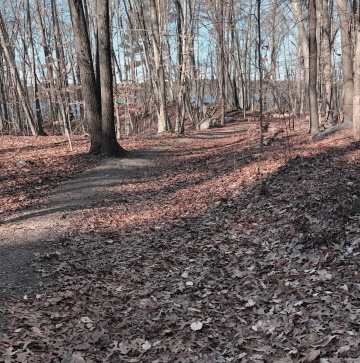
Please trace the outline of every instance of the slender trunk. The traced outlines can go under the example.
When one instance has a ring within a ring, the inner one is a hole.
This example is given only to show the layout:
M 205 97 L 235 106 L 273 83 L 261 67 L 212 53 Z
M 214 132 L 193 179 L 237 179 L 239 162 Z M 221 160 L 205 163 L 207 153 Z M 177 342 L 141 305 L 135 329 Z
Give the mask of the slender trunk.
M 27 3 L 27 18 L 29 33 L 30 59 L 31 75 L 33 86 L 33 97 L 35 101 L 35 112 L 37 125 L 38 135 L 47 136 L 47 135 L 43 128 L 42 123 L 43 121 L 39 96 L 38 81 L 37 83 L 36 69 L 35 54 L 33 37 L 32 34 L 33 34 L 31 21 L 30 10 L 30 1 L 28 0 Z
M 309 94 L 310 116 L 310 133 L 315 134 L 319 133 L 319 116 L 318 111 L 317 88 L 317 52 L 316 29 L 316 0 L 310 0 L 309 3 Z
M 68 83 L 66 67 L 65 60 L 65 56 L 62 39 L 58 14 L 57 5 L 55 0 L 51 0 L 52 17 L 53 17 L 54 32 L 55 46 L 57 62 L 57 66 L 56 68 L 58 81 L 59 101 L 60 110 L 63 120 L 63 124 L 66 129 L 70 132 L 69 109 L 68 111 L 70 101 L 68 91 Z
M 360 5 L 359 10 L 356 21 L 356 40 L 355 49 L 354 82 L 354 88 L 353 109 L 354 119 L 353 123 L 354 135 L 354 139 L 358 141 L 360 140 Z
M 333 71 L 331 49 L 332 51 L 332 42 L 330 18 L 328 4 L 328 0 L 320 0 L 321 6 L 322 4 L 321 11 L 323 23 L 322 26 L 322 40 L 324 65 L 323 70 L 324 77 L 325 99 L 325 117 L 326 121 L 332 123 L 333 121 L 333 106 L 332 101 L 333 97 L 332 93 L 333 83 Z
M 261 32 L 261 0 L 257 0 L 257 22 L 258 38 L 257 49 L 258 57 L 259 79 L 259 115 L 260 137 L 259 150 L 261 154 L 263 151 L 263 79 L 262 60 L 261 43 L 262 45 Z
M 185 116 L 186 110 L 188 79 L 188 72 L 187 65 L 189 56 L 188 43 L 188 5 L 186 0 L 184 0 L 183 5 L 181 5 L 180 1 L 176 1 L 177 10 L 178 14 L 178 65 L 179 69 L 178 84 L 177 107 L 176 124 L 175 131 L 181 134 L 184 132 Z
M 47 91 L 47 95 L 49 102 L 49 107 L 50 121 L 52 122 L 56 121 L 56 111 L 53 103 L 55 100 L 55 94 L 53 84 L 53 61 L 51 52 L 48 43 L 46 36 L 45 29 L 42 19 L 43 19 L 40 8 L 39 4 L 40 0 L 35 0 L 34 3 L 37 20 L 39 32 L 40 32 L 41 40 L 43 49 L 46 68 L 46 76 L 45 87 Z
M 303 58 L 303 62 L 304 76 L 305 82 L 307 85 L 309 78 L 309 45 L 304 24 L 304 19 L 303 12 L 302 12 L 299 0 L 292 0 L 292 3 L 294 14 L 296 21 L 298 29 L 300 46 L 301 48 Z
M 225 63 L 225 50 L 224 27 L 224 4 L 223 0 L 218 0 L 217 4 L 218 10 L 218 17 L 219 15 L 218 24 L 218 73 L 219 87 L 221 110 L 221 125 L 225 125 L 225 114 L 226 82 L 226 78 L 225 74 L 226 70 Z
M 3 116 L 3 126 L 2 130 L 3 130 L 8 126 L 5 126 L 5 121 L 9 121 L 9 117 L 7 99 L 7 93 L 5 93 L 4 75 L 1 71 L 0 76 L 0 93 L 1 97 L 0 102 L 2 106 L 1 107 L 1 112 Z M 4 69 L 4 65 L 3 62 L 1 48 L 0 50 L 0 69 Z
M 1 12 L 0 13 L 0 43 L 3 49 L 4 54 L 7 62 L 10 68 L 11 73 L 15 84 L 17 93 L 21 100 L 20 102 L 26 117 L 27 123 L 33 135 L 37 135 L 38 131 L 36 127 L 35 119 L 28 100 L 26 96 L 25 91 L 21 82 L 17 67 L 16 67 L 14 55 L 12 50 L 9 44 L 9 38 L 5 26 Z
M 276 40 L 276 17 L 278 6 L 277 0 L 273 0 L 271 12 L 271 25 L 270 36 L 271 58 L 271 66 L 270 70 L 271 74 L 271 79 L 275 82 L 276 82 L 277 76 L 277 56 L 278 46 Z
M 342 57 L 342 102 L 341 108 L 343 113 L 343 122 L 353 122 L 353 91 L 354 87 L 353 78 L 353 63 L 351 39 L 351 34 L 349 25 L 350 23 L 349 15 L 347 11 L 346 0 L 337 0 L 338 4 L 338 11 L 340 19 L 341 35 Z
M 165 80 L 165 74 L 161 40 L 158 15 L 159 17 L 159 10 L 156 3 L 156 0 L 150 0 L 150 21 L 152 30 L 154 58 L 156 74 L 156 91 L 158 119 L 158 133 L 161 133 L 170 131 L 167 109 L 166 85 Z

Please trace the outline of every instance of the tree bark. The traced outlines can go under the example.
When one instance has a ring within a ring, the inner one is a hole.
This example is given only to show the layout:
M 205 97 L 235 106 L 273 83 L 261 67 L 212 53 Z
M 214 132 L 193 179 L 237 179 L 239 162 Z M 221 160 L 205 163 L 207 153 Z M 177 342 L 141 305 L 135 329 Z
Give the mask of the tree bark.
M 304 23 L 304 18 L 303 13 L 300 6 L 299 0 L 292 0 L 292 4 L 295 18 L 297 24 L 299 35 L 299 40 L 303 58 L 304 66 L 304 78 L 306 83 L 308 82 L 309 78 L 309 47 L 308 38 L 306 34 Z
M 224 0 L 218 0 L 217 5 L 218 27 L 217 25 L 218 33 L 218 75 L 219 87 L 221 110 L 221 120 L 220 118 L 221 125 L 225 125 L 225 114 L 226 82 L 225 71 L 226 73 L 225 60 L 225 48 L 224 25 Z
M 101 109 L 102 131 L 102 152 L 108 156 L 121 156 L 125 154 L 125 150 L 119 145 L 116 139 L 114 109 L 113 80 L 111 58 L 111 40 L 110 31 L 109 8 L 109 0 L 97 0 L 97 6 L 98 44 L 99 74 L 101 94 Z
M 40 102 L 39 98 L 39 94 L 38 83 L 36 74 L 35 51 L 34 46 L 33 33 L 31 21 L 30 8 L 30 1 L 28 0 L 27 3 L 27 18 L 29 33 L 30 59 L 31 75 L 33 86 L 33 95 L 35 102 L 35 112 L 37 125 L 38 135 L 43 136 L 47 136 L 46 132 L 44 131 L 42 123 L 43 121 Z
M 358 141 L 360 140 L 360 8 L 357 16 L 356 23 L 356 41 L 355 48 L 354 81 L 353 105 L 353 110 L 354 118 L 353 123 L 354 139 Z
M 83 8 L 82 0 L 69 0 L 69 3 L 71 14 L 75 39 L 77 55 L 77 60 L 79 65 L 83 96 L 85 103 L 85 112 L 87 120 L 89 124 L 89 131 L 91 138 L 90 154 L 97 154 L 101 153 L 102 145 L 102 132 L 100 108 L 96 94 L 96 83 L 89 38 Z
M 324 76 L 325 98 L 325 117 L 326 121 L 332 123 L 334 110 L 333 109 L 333 95 L 332 91 L 333 85 L 333 74 L 334 72 L 332 64 L 332 57 L 331 53 L 332 49 L 332 40 L 330 19 L 329 12 L 328 4 L 328 0 L 319 0 L 321 4 L 321 11 L 323 24 L 322 25 L 322 40 L 321 42 L 323 46 L 323 65 L 324 63 L 323 72 Z
M 37 135 L 38 133 L 33 113 L 25 93 L 25 91 L 21 82 L 17 67 L 16 67 L 14 55 L 10 45 L 9 44 L 9 39 L 3 18 L 0 11 L 0 43 L 3 49 L 4 54 L 7 62 L 10 68 L 10 71 L 14 80 L 17 92 L 21 100 L 21 105 L 25 114 L 28 125 L 31 131 L 32 135 Z
M 57 75 L 58 89 L 59 93 L 58 94 L 60 110 L 63 121 L 63 125 L 70 133 L 71 131 L 69 113 L 69 101 L 70 99 L 68 91 L 69 84 L 68 82 L 65 61 L 65 56 L 63 43 L 60 28 L 59 18 L 58 14 L 57 5 L 55 0 L 51 0 L 51 6 L 53 22 L 54 29 L 55 51 L 56 51 L 57 65 L 56 69 Z M 65 130 L 62 131 L 65 133 Z
M 316 0 L 310 0 L 309 3 L 309 94 L 310 116 L 310 133 L 313 134 L 319 133 L 319 116 L 318 111 L 317 88 L 317 52 L 316 29 L 317 24 L 316 17 Z
M 261 43 L 262 45 L 261 34 L 261 0 L 257 0 L 257 24 L 258 40 L 257 49 L 258 57 L 259 79 L 259 119 L 260 133 L 259 150 L 261 154 L 263 151 L 264 146 L 263 139 L 263 77 L 262 60 Z
M 156 93 L 158 113 L 158 133 L 161 133 L 170 131 L 167 110 L 167 106 L 166 87 L 165 78 L 164 63 L 163 59 L 161 41 L 158 18 L 159 12 L 156 2 L 156 0 L 149 0 L 150 8 L 150 21 L 152 30 L 154 59 L 155 65 L 157 86 Z
M 43 22 L 43 16 L 42 16 L 39 3 L 40 3 L 40 0 L 35 0 L 34 5 L 37 19 L 38 27 L 40 33 L 43 50 L 46 68 L 46 76 L 45 87 L 47 91 L 48 102 L 49 104 L 48 108 L 50 116 L 50 123 L 56 121 L 56 110 L 53 103 L 56 97 L 54 90 L 53 83 L 53 61 L 51 51 L 47 39 L 45 29 Z
M 342 86 L 342 94 L 341 107 L 343 114 L 343 122 L 353 122 L 353 92 L 354 88 L 353 77 L 353 63 L 351 39 L 351 33 L 349 27 L 350 20 L 346 5 L 346 0 L 337 0 L 338 4 L 338 11 L 340 19 L 341 35 L 342 57 L 342 75 L 343 79 Z

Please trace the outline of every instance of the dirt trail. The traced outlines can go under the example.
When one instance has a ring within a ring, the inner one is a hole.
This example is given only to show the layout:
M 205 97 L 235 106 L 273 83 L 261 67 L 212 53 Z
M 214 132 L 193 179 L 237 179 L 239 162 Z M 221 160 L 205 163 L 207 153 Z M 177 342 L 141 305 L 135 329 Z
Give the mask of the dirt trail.
M 97 167 L 80 174 L 71 180 L 63 184 L 49 195 L 44 203 L 19 213 L 0 224 L 0 304 L 5 302 L 10 295 L 25 294 L 34 289 L 40 280 L 40 276 L 37 272 L 39 258 L 44 265 L 43 256 L 54 251 L 54 243 L 72 231 L 72 223 L 78 212 L 91 209 L 93 204 L 104 199 L 114 186 L 119 185 L 122 181 L 131 179 L 146 172 L 147 168 L 154 166 L 154 161 L 156 157 L 161 155 L 169 146 L 169 142 L 180 147 L 191 144 L 197 144 L 203 140 L 214 139 L 222 139 L 243 131 L 246 124 L 241 125 L 232 125 L 225 128 L 198 132 L 186 137 L 169 139 L 164 143 L 160 143 L 151 150 L 140 152 L 134 152 L 130 157 L 122 159 L 105 159 L 101 165 Z
M 179 358 L 189 362 L 245 361 L 303 362 L 313 358 L 331 361 L 355 362 L 359 357 L 359 284 L 358 259 L 360 253 L 358 200 L 359 148 L 347 129 L 331 139 L 308 142 L 308 135 L 295 131 L 276 140 L 260 155 L 258 133 L 255 125 L 238 124 L 203 132 L 193 132 L 183 136 L 168 135 L 145 139 L 129 140 L 128 150 L 139 150 L 126 160 L 107 159 L 99 166 L 62 185 L 37 207 L 9 217 L 3 226 L 0 253 L 1 290 L 0 297 L 0 361 L 63 361 L 105 362 L 130 361 L 175 361 Z M 19 293 L 28 294 L 24 300 Z
M 92 208 L 92 203 L 102 200 L 112 187 L 125 179 L 133 178 L 145 168 L 152 166 L 154 157 L 160 151 L 133 153 L 130 157 L 122 159 L 107 159 L 99 166 L 83 173 L 70 180 L 51 193 L 44 203 L 4 221 L 0 226 L 0 302 L 5 301 L 11 293 L 24 294 L 34 288 L 39 281 L 39 277 L 36 271 L 36 260 L 54 248 L 52 243 L 57 241 L 72 230 L 72 220 L 78 211 Z

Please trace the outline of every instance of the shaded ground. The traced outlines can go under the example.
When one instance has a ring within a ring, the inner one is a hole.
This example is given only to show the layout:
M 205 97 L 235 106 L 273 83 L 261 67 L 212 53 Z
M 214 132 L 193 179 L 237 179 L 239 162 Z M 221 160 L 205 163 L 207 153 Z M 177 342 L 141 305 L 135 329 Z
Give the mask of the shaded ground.
M 330 139 L 308 143 L 308 135 L 296 133 L 283 134 L 262 155 L 258 154 L 257 130 L 249 123 L 183 136 L 139 141 L 141 152 L 126 160 L 106 160 L 98 167 L 78 176 L 52 193 L 45 203 L 32 210 L 19 211 L 15 217 L 5 214 L 1 227 L 2 242 L 0 272 L 7 280 L 2 283 L 2 297 L 31 288 L 25 299 L 15 295 L 6 299 L 0 335 L 0 353 L 6 362 L 179 362 L 311 362 L 357 362 L 360 354 L 359 341 L 360 288 L 358 267 L 360 238 L 358 205 L 359 201 L 359 143 L 352 142 L 349 130 L 345 130 Z
M 78 211 L 91 209 L 93 204 L 102 202 L 109 189 L 124 180 L 133 178 L 145 167 L 151 167 L 151 158 L 155 153 L 147 152 L 138 153 L 134 152 L 131 157 L 123 159 L 108 159 L 98 166 L 82 173 L 52 192 L 45 202 L 31 209 L 25 210 L 17 216 L 5 218 L 0 226 L 0 277 L 0 301 L 5 301 L 12 292 L 19 293 L 26 293 L 35 287 L 40 277 L 36 272 L 36 256 L 41 255 L 43 256 L 50 252 L 54 244 L 72 230 L 72 220 Z

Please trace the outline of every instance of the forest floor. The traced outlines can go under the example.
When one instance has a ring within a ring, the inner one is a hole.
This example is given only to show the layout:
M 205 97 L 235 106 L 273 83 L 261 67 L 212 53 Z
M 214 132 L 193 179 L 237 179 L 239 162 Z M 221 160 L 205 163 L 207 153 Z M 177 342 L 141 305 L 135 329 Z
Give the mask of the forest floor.
M 60 137 L 28 137 L 0 136 L 0 362 L 60 362 L 64 363 L 103 362 L 360 362 L 360 277 L 359 273 L 360 245 L 360 143 L 353 141 L 350 128 L 311 143 L 305 131 L 284 131 L 259 155 L 257 127 L 251 123 L 237 122 L 218 129 L 191 132 L 184 135 L 121 139 L 121 145 L 132 152 L 126 159 L 102 159 L 85 155 L 89 140 L 79 136 L 73 138 L 74 151 L 70 152 L 66 141 Z M 274 127 L 283 128 L 281 121 L 274 121 Z

